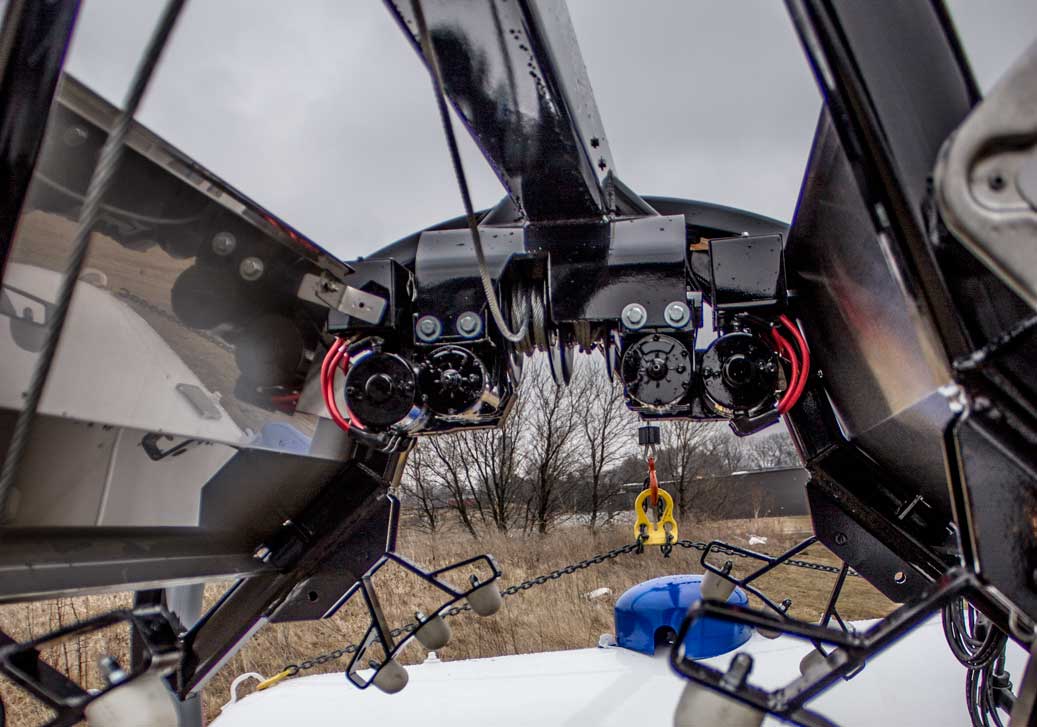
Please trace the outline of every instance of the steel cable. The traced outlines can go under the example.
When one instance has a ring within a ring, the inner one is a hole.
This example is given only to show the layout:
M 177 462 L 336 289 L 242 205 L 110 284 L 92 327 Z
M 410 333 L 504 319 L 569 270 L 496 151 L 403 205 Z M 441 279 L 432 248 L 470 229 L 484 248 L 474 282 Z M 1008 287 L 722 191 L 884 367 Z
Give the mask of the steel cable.
M 428 30 L 420 1 L 414 0 L 412 6 L 418 30 L 419 40 L 428 64 L 434 87 L 437 105 L 446 137 L 455 174 L 458 183 L 477 260 L 481 282 L 487 303 L 494 321 L 502 336 L 511 343 L 519 343 L 525 336 L 530 321 L 527 315 L 516 332 L 512 332 L 505 320 L 489 273 L 478 225 L 456 138 L 447 105 L 441 72 Z

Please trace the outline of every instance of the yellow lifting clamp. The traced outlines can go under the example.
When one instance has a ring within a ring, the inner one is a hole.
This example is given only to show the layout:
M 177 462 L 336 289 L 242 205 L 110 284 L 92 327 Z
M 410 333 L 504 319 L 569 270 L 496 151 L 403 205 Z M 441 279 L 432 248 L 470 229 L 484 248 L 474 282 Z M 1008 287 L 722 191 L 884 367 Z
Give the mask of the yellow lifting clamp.
M 678 527 L 673 515 L 673 499 L 669 493 L 658 487 L 654 457 L 648 457 L 649 486 L 638 495 L 634 504 L 636 519 L 634 527 L 634 535 L 638 545 L 657 545 L 663 547 L 664 555 L 668 555 L 678 537 Z M 648 510 L 653 510 L 656 517 L 654 522 L 648 519 Z M 650 498 L 651 502 L 649 507 L 645 508 L 645 501 Z M 659 500 L 663 501 L 660 513 Z

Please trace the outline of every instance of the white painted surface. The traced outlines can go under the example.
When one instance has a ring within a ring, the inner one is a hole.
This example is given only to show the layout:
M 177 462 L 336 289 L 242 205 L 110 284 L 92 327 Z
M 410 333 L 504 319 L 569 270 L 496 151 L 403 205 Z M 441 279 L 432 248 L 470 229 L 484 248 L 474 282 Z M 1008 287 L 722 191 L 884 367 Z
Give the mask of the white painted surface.
M 673 711 L 685 682 L 670 670 L 666 656 L 651 657 L 619 648 L 581 650 L 426 664 L 408 667 L 411 681 L 401 693 L 389 697 L 373 688 L 361 691 L 349 684 L 341 673 L 296 678 L 227 706 L 211 727 L 270 727 L 296 724 L 314 727 L 359 723 L 391 727 L 406 725 L 448 725 L 491 724 L 496 727 L 567 725 L 574 726 L 672 725 Z M 938 618 L 933 618 L 872 662 L 854 679 L 837 685 L 812 703 L 812 707 L 844 727 L 953 727 L 970 725 L 964 706 L 964 671 L 948 650 Z M 786 636 L 773 641 L 754 636 L 742 649 L 756 658 L 751 682 L 772 689 L 798 677 L 798 663 L 810 646 Z M 1021 649 L 1010 643 L 1008 665 L 1017 684 L 1021 677 L 1025 656 Z M 726 668 L 730 655 L 707 660 L 710 665 Z M 768 719 L 767 726 L 781 723 Z

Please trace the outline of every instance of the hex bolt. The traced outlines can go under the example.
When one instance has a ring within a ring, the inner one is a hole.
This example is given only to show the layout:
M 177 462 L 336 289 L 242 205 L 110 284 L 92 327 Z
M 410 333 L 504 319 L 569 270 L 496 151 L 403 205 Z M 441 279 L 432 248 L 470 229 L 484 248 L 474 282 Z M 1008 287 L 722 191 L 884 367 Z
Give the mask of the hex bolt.
M 664 317 L 667 323 L 674 328 L 682 328 L 687 325 L 690 319 L 690 311 L 687 305 L 679 301 L 674 301 L 667 305 L 664 313 Z
M 435 316 L 430 315 L 426 315 L 419 318 L 416 324 L 416 334 L 419 340 L 423 342 L 429 343 L 433 342 L 439 338 L 442 330 L 442 326 L 440 322 Z
M 647 321 L 647 313 L 644 307 L 638 303 L 631 303 L 624 307 L 621 314 L 621 318 L 623 323 L 628 329 L 637 330 L 643 327 Z
M 242 278 L 252 283 L 262 277 L 265 268 L 263 262 L 260 258 L 254 256 L 250 256 L 241 261 L 239 268 L 239 272 Z
M 222 231 L 215 234 L 212 239 L 211 244 L 213 252 L 219 256 L 226 256 L 232 253 L 236 246 L 236 238 L 231 232 Z
M 469 311 L 461 314 L 458 318 L 456 324 L 456 328 L 459 334 L 466 338 L 475 338 L 481 333 L 482 327 L 482 321 L 479 315 L 473 312 Z

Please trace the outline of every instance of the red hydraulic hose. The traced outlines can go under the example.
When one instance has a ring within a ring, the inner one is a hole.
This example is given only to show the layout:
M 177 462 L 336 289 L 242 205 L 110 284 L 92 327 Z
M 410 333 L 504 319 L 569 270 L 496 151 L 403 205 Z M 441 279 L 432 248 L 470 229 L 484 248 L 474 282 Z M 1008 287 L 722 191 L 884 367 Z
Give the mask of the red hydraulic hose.
M 781 322 L 791 333 L 796 345 L 799 350 L 800 376 L 798 384 L 795 390 L 792 402 L 790 408 L 798 401 L 804 391 L 811 367 L 810 354 L 806 341 L 799 329 L 786 315 L 782 314 L 779 318 Z
M 348 342 L 337 338 L 328 351 L 322 363 L 321 374 L 321 384 L 323 397 L 330 416 L 335 423 L 345 431 L 349 431 L 352 425 L 350 421 L 342 416 L 335 399 L 334 384 L 335 374 L 340 365 L 344 370 L 348 370 Z
M 772 331 L 772 336 L 778 348 L 780 354 L 784 355 L 790 362 L 791 368 L 791 373 L 784 392 L 777 406 L 778 413 L 784 415 L 795 402 L 794 397 L 795 391 L 798 386 L 800 377 L 800 371 L 798 359 L 792 346 L 775 327 Z

